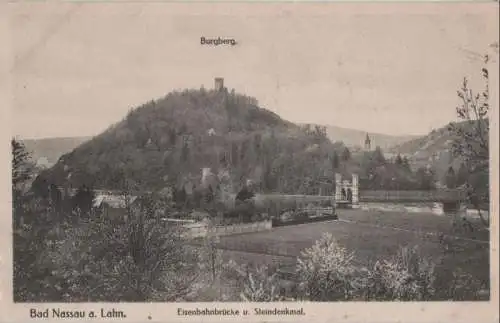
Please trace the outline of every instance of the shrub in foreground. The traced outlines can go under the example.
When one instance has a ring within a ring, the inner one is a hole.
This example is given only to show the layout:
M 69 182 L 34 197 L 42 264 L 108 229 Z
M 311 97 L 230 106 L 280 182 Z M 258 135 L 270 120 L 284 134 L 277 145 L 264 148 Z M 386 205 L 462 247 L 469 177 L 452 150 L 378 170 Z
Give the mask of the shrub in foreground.
M 402 247 L 395 256 L 390 259 L 382 260 L 377 261 L 371 269 L 365 269 L 361 270 L 362 275 L 358 283 L 358 289 L 361 290 L 362 297 L 366 300 L 373 300 L 423 301 L 430 300 L 435 295 L 434 284 L 435 279 L 434 264 L 421 255 L 417 247 L 411 248 Z
M 389 259 L 380 259 L 370 268 L 357 269 L 354 263 L 354 254 L 339 245 L 331 235 L 327 233 L 310 248 L 305 250 L 298 262 L 297 273 L 304 298 L 314 301 L 329 301 L 361 299 L 366 300 L 378 300 L 421 301 L 430 300 L 435 294 L 434 284 L 435 278 L 434 265 L 420 254 L 418 248 L 401 248 L 396 255 Z
M 310 248 L 306 249 L 298 260 L 297 271 L 297 275 L 301 280 L 300 287 L 306 298 L 312 301 L 322 301 L 345 300 L 351 299 L 354 295 L 355 268 L 353 263 L 354 255 L 338 244 L 331 234 L 327 233 Z

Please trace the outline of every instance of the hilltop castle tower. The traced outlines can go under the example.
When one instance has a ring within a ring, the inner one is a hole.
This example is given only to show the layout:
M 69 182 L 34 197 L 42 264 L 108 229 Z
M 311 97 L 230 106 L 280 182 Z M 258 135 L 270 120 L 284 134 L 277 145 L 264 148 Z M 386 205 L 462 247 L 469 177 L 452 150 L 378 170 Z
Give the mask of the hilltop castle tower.
M 215 90 L 220 92 L 221 91 L 224 89 L 224 79 L 220 77 L 216 77 L 214 81 L 214 86 Z
M 364 147 L 365 151 L 370 151 L 371 149 L 371 140 L 367 132 L 364 144 Z

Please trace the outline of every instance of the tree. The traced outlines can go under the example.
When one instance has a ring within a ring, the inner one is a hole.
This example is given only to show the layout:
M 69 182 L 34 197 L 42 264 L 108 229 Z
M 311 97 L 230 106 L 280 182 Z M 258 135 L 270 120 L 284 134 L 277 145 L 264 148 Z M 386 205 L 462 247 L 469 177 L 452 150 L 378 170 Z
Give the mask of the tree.
M 39 175 L 34 180 L 32 184 L 31 189 L 35 196 L 39 197 L 43 199 L 49 198 L 49 188 L 50 186 L 47 180 L 47 179 L 43 177 L 45 176 Z
M 377 166 L 384 165 L 386 162 L 384 155 L 381 148 L 378 146 L 377 146 L 373 153 L 372 158 L 372 159 L 375 163 Z
M 489 106 L 488 73 L 486 69 L 483 69 L 483 77 L 485 81 L 485 90 L 480 94 L 474 94 L 473 90 L 469 88 L 468 80 L 464 77 L 462 87 L 458 92 L 458 96 L 461 100 L 461 105 L 456 108 L 458 117 L 463 121 L 459 124 L 453 123 L 449 126 L 450 130 L 458 137 L 453 143 L 452 148 L 455 156 L 462 156 L 468 161 L 473 168 L 479 170 L 487 167 L 489 158 L 489 123 L 488 116 Z
M 177 138 L 177 132 L 175 128 L 170 128 L 168 131 L 168 135 L 170 144 L 171 146 L 175 146 Z
M 259 134 L 255 134 L 254 137 L 254 148 L 256 156 L 257 161 L 261 160 L 260 159 L 262 146 L 262 136 Z
M 326 127 L 317 125 L 315 125 L 312 134 L 314 138 L 314 142 L 319 144 L 320 143 L 327 139 L 327 134 Z
M 239 163 L 239 155 L 240 157 L 239 151 L 239 147 L 237 143 L 236 142 L 232 142 L 231 145 L 231 165 L 234 167 L 238 167 Z
M 395 161 L 395 164 L 399 166 L 403 165 L 403 160 L 400 154 L 398 154 Z
M 186 123 L 182 123 L 178 131 L 178 135 L 183 135 L 187 134 L 188 130 Z
M 247 140 L 243 139 L 240 143 L 239 155 L 239 160 L 243 162 L 243 163 L 247 162 L 247 158 L 249 146 L 250 146 Z
M 404 155 L 402 165 L 406 168 L 404 169 L 410 170 L 410 166 L 409 159 L 405 156 Z
M 176 227 L 162 225 L 159 217 L 155 216 L 158 210 L 155 202 L 146 195 L 143 199 L 140 208 L 130 208 L 126 223 L 115 227 L 105 226 L 103 246 L 106 250 L 113 250 L 113 255 L 108 251 L 108 255 L 111 259 L 110 264 L 114 265 L 116 269 L 112 271 L 113 277 L 104 277 L 109 281 L 117 280 L 118 284 L 114 286 L 115 292 L 123 292 L 122 300 L 133 301 L 145 301 L 159 298 L 165 301 L 174 301 L 181 299 L 192 291 L 193 283 L 199 275 L 195 269 L 196 257 L 192 252 L 186 249 L 181 236 Z M 123 277 L 128 277 L 124 281 Z
M 422 167 L 421 167 L 417 170 L 416 175 L 419 189 L 425 190 L 429 190 L 434 188 L 434 186 L 433 173 L 429 170 L 426 169 Z
M 450 166 L 447 171 L 445 179 L 446 187 L 450 189 L 455 188 L 457 183 L 456 176 L 455 172 L 452 166 Z
M 31 179 L 32 173 L 32 168 L 30 162 L 30 154 L 26 150 L 23 144 L 13 138 L 11 141 L 12 159 L 12 194 L 13 210 L 13 214 L 15 218 L 15 223 L 17 224 L 22 222 L 23 217 L 20 212 L 22 208 L 22 204 L 23 186 L 27 181 Z
M 333 170 L 337 170 L 339 166 L 339 157 L 337 152 L 335 151 L 333 152 L 332 163 L 332 168 Z
M 32 168 L 30 164 L 30 154 L 27 152 L 23 143 L 13 138 L 11 141 L 12 159 L 12 188 L 13 192 L 17 192 L 20 188 L 19 186 L 28 181 L 31 177 L 32 172 Z
M 187 199 L 187 194 L 184 186 L 183 186 L 179 189 L 174 189 L 173 192 L 172 197 L 176 207 L 179 208 L 180 208 L 186 205 Z
M 457 186 L 460 186 L 465 184 L 466 183 L 467 183 L 469 176 L 469 172 L 467 167 L 465 163 L 461 163 L 461 164 L 457 172 L 456 178 L 456 182 Z
M 349 161 L 351 158 L 351 153 L 349 149 L 347 148 L 349 147 L 345 147 L 345 148 L 342 154 L 342 160 L 345 161 Z
M 77 192 L 73 198 L 73 209 L 79 210 L 81 211 L 83 215 L 90 215 L 90 211 L 92 210 L 93 202 L 95 195 L 93 191 L 89 188 L 85 186 L 81 186 L 77 191 Z
M 190 153 L 188 144 L 189 143 L 185 142 L 182 147 L 181 154 L 181 162 L 184 163 L 188 162 L 189 158 L 189 153 Z
M 456 109 L 457 115 L 461 122 L 450 124 L 449 130 L 456 138 L 452 145 L 452 151 L 455 156 L 459 156 L 464 159 L 471 176 L 482 177 L 486 177 L 479 174 L 489 174 L 489 117 L 488 115 L 490 107 L 489 102 L 490 97 L 489 90 L 489 72 L 487 66 L 490 60 L 490 55 L 484 55 L 484 66 L 482 69 L 482 77 L 484 82 L 484 86 L 483 90 L 476 93 L 469 86 L 468 79 L 464 78 L 460 90 L 456 92 L 460 100 L 460 104 Z M 483 224 L 487 225 L 487 221 L 482 217 L 481 208 L 489 199 L 489 181 L 479 180 L 473 184 L 469 182 L 468 189 L 469 202 L 479 211 L 479 215 L 482 220 Z
M 52 205 L 57 211 L 61 211 L 62 205 L 62 194 L 58 187 L 56 185 L 52 184 L 50 186 L 49 195 L 50 201 Z

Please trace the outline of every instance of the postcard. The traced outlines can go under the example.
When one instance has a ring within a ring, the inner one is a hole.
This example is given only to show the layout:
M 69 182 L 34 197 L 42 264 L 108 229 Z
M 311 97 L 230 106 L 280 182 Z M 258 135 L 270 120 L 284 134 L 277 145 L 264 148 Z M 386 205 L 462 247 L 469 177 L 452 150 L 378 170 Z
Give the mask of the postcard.
M 498 322 L 498 65 L 499 59 L 498 2 L 442 3 L 216 2 L 21 2 L 6 4 L 1 15 L 2 49 L 2 134 L 4 139 L 1 231 L 0 321 L 5 322 L 209 322 L 230 321 L 267 322 Z

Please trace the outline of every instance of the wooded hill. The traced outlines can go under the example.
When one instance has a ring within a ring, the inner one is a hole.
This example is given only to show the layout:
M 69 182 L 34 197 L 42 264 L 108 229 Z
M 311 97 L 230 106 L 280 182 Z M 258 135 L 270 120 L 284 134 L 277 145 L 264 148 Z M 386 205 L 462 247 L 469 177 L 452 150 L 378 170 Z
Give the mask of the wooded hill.
M 77 188 L 83 185 L 97 189 L 119 190 L 124 188 L 125 180 L 144 190 L 157 191 L 169 187 L 184 187 L 187 182 L 200 183 L 203 168 L 210 167 L 215 174 L 226 174 L 227 185 L 234 192 L 249 178 L 258 184 L 260 192 L 277 192 L 287 194 L 331 194 L 335 171 L 347 176 L 354 172 L 360 174 L 361 184 L 369 188 L 415 189 L 423 185 L 425 175 L 414 173 L 403 163 L 396 164 L 386 161 L 380 151 L 352 155 L 342 142 L 331 143 L 323 126 L 298 126 L 259 106 L 255 98 L 229 91 L 201 90 L 188 90 L 172 92 L 160 99 L 151 101 L 129 112 L 125 118 L 102 133 L 61 157 L 54 167 L 41 173 L 33 187 L 45 187 L 49 184 Z M 400 180 L 405 184 L 395 185 Z
M 259 107 L 256 99 L 227 90 L 218 91 L 201 89 L 170 93 L 161 99 L 151 101 L 130 111 L 124 119 L 62 157 L 51 169 L 42 173 L 37 181 L 76 187 L 84 185 L 96 188 L 121 189 L 125 178 L 148 190 L 157 190 L 169 185 L 179 185 L 188 180 L 199 182 L 202 168 L 209 167 L 216 173 L 224 170 L 229 172 L 232 184 L 237 185 L 249 178 L 259 182 L 264 191 L 275 190 L 289 191 L 306 190 L 303 186 L 307 178 L 319 176 L 317 166 L 330 158 L 334 148 L 320 128 L 307 129 L 284 120 L 274 113 Z

